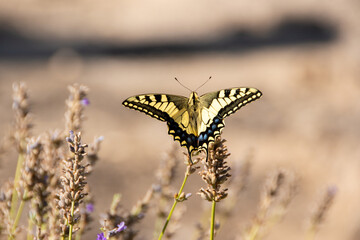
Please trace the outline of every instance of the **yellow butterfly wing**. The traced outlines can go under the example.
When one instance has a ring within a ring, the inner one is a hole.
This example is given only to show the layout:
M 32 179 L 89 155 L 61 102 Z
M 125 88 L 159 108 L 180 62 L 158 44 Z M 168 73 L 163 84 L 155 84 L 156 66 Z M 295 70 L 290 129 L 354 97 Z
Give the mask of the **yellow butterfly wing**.
M 194 131 L 191 127 L 190 121 L 189 114 L 187 110 L 187 106 L 189 99 L 182 96 L 162 94 L 145 94 L 131 97 L 127 99 L 123 102 L 123 105 L 129 108 L 140 111 L 144 113 L 161 121 L 166 121 L 168 126 L 168 133 L 173 136 L 174 140 L 179 141 L 182 146 L 186 146 L 189 151 L 190 152 L 197 148 L 197 139 L 195 136 Z
M 251 102 L 261 97 L 262 93 L 257 89 L 253 88 L 248 88 L 245 87 L 241 88 L 236 88 L 224 89 L 219 91 L 203 94 L 205 95 L 200 96 L 201 113 L 202 123 L 199 129 L 198 137 L 199 147 L 207 150 L 209 143 L 214 141 L 216 137 L 220 135 L 222 130 L 225 125 L 223 119 L 230 115 L 234 113 L 242 107 Z

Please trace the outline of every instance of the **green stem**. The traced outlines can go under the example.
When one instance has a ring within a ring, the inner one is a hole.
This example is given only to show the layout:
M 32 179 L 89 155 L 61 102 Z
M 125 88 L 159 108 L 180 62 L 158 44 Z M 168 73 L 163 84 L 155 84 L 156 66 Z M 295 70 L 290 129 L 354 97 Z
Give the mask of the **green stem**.
M 83 233 L 83 229 L 81 227 L 78 232 L 77 230 L 77 232 L 75 238 L 75 240 L 81 240 L 81 237 Z
M 15 175 L 14 183 L 14 187 L 12 193 L 11 207 L 10 211 L 10 215 L 11 219 L 13 219 L 15 218 L 16 210 L 18 203 L 19 198 L 18 194 L 17 189 L 19 186 L 20 179 L 21 175 L 21 170 L 23 166 L 24 160 L 24 155 L 21 150 L 18 157 L 18 158 L 16 170 Z
M 27 196 L 27 190 L 25 190 L 22 198 L 17 212 L 16 215 L 11 231 L 11 232 L 8 238 L 9 240 L 14 239 L 15 239 L 14 237 L 15 231 L 20 220 L 23 210 L 23 209 L 25 205 L 25 200 Z
M 212 203 L 211 217 L 211 221 L 210 236 L 210 240 L 213 240 L 214 238 L 215 226 L 214 228 L 215 224 L 215 210 L 216 202 L 213 198 Z
M 27 236 L 27 240 L 32 240 L 34 239 L 34 235 L 33 237 L 32 234 L 31 235 L 33 228 L 33 218 L 32 220 L 31 215 L 28 219 L 28 227 Z M 34 207 L 33 205 L 32 208 Z
M 260 225 L 258 224 L 256 224 L 252 226 L 250 231 L 245 238 L 245 240 L 255 240 L 257 237 L 257 235 L 260 229 Z
M 308 231 L 305 239 L 308 240 L 314 240 L 315 238 L 316 231 L 314 226 L 312 226 Z
M 71 206 L 71 222 L 69 224 L 69 236 L 68 240 L 72 240 L 73 226 L 74 225 L 73 221 L 74 213 L 75 205 L 75 201 L 72 201 Z
M 163 218 L 159 215 L 158 215 L 155 222 L 154 230 L 154 234 L 153 239 L 157 239 L 156 238 L 161 231 L 163 227 Z M 167 202 L 165 199 L 161 198 L 159 204 L 159 206 L 166 206 Z
M 190 174 L 188 170 L 187 170 L 185 174 L 185 176 L 181 187 L 175 199 L 174 198 L 174 202 L 170 211 L 167 218 L 162 230 L 162 231 L 159 236 L 158 240 L 161 240 L 164 234 L 168 224 L 170 220 L 174 210 L 178 202 L 178 198 L 181 194 L 183 190 L 188 177 Z

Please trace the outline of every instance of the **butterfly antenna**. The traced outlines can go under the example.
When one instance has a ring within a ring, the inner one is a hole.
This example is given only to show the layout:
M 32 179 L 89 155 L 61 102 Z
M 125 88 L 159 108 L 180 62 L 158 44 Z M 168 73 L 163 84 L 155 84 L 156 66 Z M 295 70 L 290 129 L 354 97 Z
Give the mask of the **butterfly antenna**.
M 184 85 L 175 77 L 175 80 L 182 86 L 191 92 L 193 92 L 193 91 Z
M 200 88 L 206 84 L 212 77 L 211 76 L 207 79 L 209 80 L 207 80 L 195 90 L 195 92 Z

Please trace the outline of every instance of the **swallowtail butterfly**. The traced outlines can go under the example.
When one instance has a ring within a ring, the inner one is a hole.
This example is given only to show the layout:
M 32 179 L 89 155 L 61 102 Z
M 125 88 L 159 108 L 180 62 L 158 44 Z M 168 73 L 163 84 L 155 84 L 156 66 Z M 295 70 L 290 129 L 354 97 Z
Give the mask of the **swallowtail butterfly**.
M 173 136 L 175 141 L 179 141 L 181 145 L 186 147 L 191 158 L 192 152 L 204 149 L 207 155 L 209 143 L 214 141 L 216 137 L 220 135 L 224 125 L 224 118 L 232 114 L 245 105 L 261 97 L 262 93 L 258 90 L 254 88 L 241 87 L 243 88 L 231 88 L 205 94 L 199 97 L 196 92 L 192 92 L 189 98 L 182 96 L 163 94 L 147 94 L 130 97 L 123 102 L 123 105 L 129 108 L 137 110 L 142 112 L 161 121 L 167 122 L 168 128 L 168 133 Z

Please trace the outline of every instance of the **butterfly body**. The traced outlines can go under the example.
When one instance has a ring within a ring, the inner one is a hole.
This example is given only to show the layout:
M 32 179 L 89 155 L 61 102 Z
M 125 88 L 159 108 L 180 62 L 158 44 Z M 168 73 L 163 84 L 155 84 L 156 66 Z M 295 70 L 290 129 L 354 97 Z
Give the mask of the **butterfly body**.
M 147 94 L 134 96 L 127 99 L 123 102 L 124 106 L 140 111 L 162 121 L 166 121 L 168 126 L 168 133 L 173 136 L 174 140 L 180 142 L 181 146 L 185 146 L 188 150 L 190 156 L 195 151 L 203 149 L 207 152 L 209 143 L 214 141 L 216 137 L 220 135 L 224 125 L 223 119 L 248 103 L 260 97 L 263 94 L 258 90 L 254 88 L 233 88 L 205 94 L 199 97 L 196 92 L 192 92 L 189 98 L 181 96 L 162 94 Z

